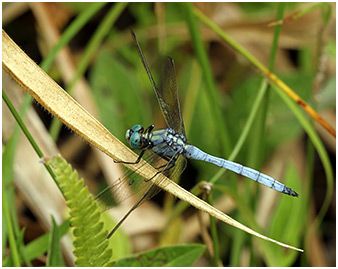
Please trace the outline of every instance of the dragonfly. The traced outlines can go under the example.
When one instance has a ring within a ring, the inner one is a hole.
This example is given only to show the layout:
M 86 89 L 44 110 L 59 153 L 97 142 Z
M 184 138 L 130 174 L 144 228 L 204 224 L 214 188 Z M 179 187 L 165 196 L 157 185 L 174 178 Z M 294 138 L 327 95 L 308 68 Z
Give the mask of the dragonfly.
M 184 124 L 180 107 L 174 62 L 171 57 L 167 57 L 163 63 L 161 88 L 157 87 L 138 41 L 134 32 L 131 29 L 131 34 L 137 48 L 139 55 L 154 90 L 162 113 L 168 128 L 166 129 L 154 130 L 154 125 L 145 128 L 138 124 L 135 125 L 126 131 L 126 139 L 133 150 L 142 150 L 138 157 L 134 162 L 117 161 L 114 162 L 129 164 L 138 164 L 146 152 L 150 154 L 147 161 L 157 165 L 157 172 L 151 179 L 155 177 L 157 174 L 162 173 L 171 179 L 180 175 L 186 167 L 187 159 L 201 160 L 232 171 L 238 174 L 253 180 L 279 192 L 298 198 L 298 194 L 293 190 L 270 176 L 253 169 L 231 161 L 208 154 L 197 147 L 188 143 L 186 138 Z M 119 189 L 123 183 L 138 189 L 147 187 L 146 191 L 130 210 L 123 217 L 109 234 L 107 238 L 110 238 L 114 233 L 133 211 L 145 201 L 157 194 L 161 189 L 153 182 L 149 179 L 138 178 L 137 181 L 134 176 L 135 172 L 132 172 L 118 180 L 118 182 L 109 186 L 97 196 L 100 200 L 105 200 L 115 193 L 119 193 Z

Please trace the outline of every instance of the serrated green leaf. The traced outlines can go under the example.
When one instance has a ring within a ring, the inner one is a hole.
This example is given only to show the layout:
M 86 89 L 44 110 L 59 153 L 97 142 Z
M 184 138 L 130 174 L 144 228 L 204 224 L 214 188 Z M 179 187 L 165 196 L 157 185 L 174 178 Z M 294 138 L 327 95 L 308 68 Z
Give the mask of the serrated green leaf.
M 107 231 L 103 229 L 104 226 L 101 220 L 101 209 L 90 194 L 87 187 L 83 186 L 83 180 L 78 180 L 76 171 L 72 171 L 71 166 L 59 155 L 46 162 L 53 167 L 56 177 L 65 196 L 68 201 L 67 203 L 70 208 L 70 222 L 74 229 L 73 234 L 75 238 L 73 244 L 75 248 L 74 253 L 77 257 L 75 264 L 79 266 L 101 266 L 110 261 L 112 257 L 103 256 L 101 255 L 108 246 L 108 244 L 104 242 L 107 236 Z M 103 258 L 109 258 L 104 261 Z

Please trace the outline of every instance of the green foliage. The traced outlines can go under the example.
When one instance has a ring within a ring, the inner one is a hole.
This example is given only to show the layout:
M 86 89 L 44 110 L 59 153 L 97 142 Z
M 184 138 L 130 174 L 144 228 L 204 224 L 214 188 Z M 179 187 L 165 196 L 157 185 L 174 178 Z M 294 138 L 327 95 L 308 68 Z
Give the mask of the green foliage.
M 123 142 L 125 139 L 125 130 L 137 123 L 146 125 L 151 124 L 144 119 L 149 118 L 150 113 L 144 104 L 146 100 L 141 98 L 139 92 L 140 90 L 136 71 L 133 75 L 132 71 L 115 56 L 102 49 L 96 59 L 91 70 L 90 77 L 89 79 L 92 87 L 95 99 L 99 105 L 98 106 L 103 124 Z M 112 115 L 116 115 L 116 117 L 112 117 Z
M 59 230 L 53 217 L 52 218 L 52 230 L 49 242 L 49 250 L 47 260 L 47 265 L 48 267 L 59 266 L 64 266 L 64 264 L 61 251 L 60 242 Z
M 12 168 L 14 164 L 14 161 L 16 145 L 19 133 L 17 128 L 16 135 L 11 138 L 8 142 L 6 147 L 3 153 L 2 160 L 2 164 L 3 168 L 2 173 L 2 221 L 3 225 L 2 234 L 2 245 L 4 250 L 8 239 L 11 252 L 10 258 L 6 260 L 10 265 L 20 266 L 20 259 L 18 251 L 18 246 L 15 241 L 15 232 L 18 232 L 19 226 L 16 211 L 14 207 L 15 203 L 13 180 L 13 172 Z M 6 261 L 2 262 L 6 267 Z
M 188 244 L 184 245 L 181 245 L 159 248 L 149 251 L 137 254 L 127 258 L 117 260 L 114 266 L 119 267 L 182 267 L 193 266 L 194 262 L 202 255 L 205 250 L 205 246 L 197 244 Z
M 273 238 L 286 242 L 292 245 L 298 245 L 301 238 L 301 232 L 304 228 L 306 224 L 306 219 L 303 217 L 308 209 L 304 199 L 300 199 L 296 203 L 285 196 L 281 196 L 273 214 L 271 216 L 269 230 L 269 235 Z M 297 252 L 286 251 L 273 245 L 269 245 L 265 244 L 264 256 L 268 266 L 283 266 L 287 267 L 293 265 L 298 256 Z M 286 178 L 285 183 L 287 185 L 292 183 L 295 189 L 300 190 L 302 189 L 301 178 L 294 165 L 290 162 L 286 169 L 285 178 Z
M 130 10 L 133 15 L 137 19 L 138 23 L 139 26 L 144 27 L 148 25 L 150 25 L 156 22 L 156 18 L 153 15 L 153 8 L 152 3 L 135 3 L 130 5 Z
M 51 234 L 51 232 L 45 234 L 34 240 L 24 247 L 24 252 L 26 256 L 27 259 L 32 260 L 38 257 L 47 251 L 50 244 L 49 245 Z M 70 224 L 69 220 L 67 220 L 59 226 L 58 227 L 59 238 L 60 238 L 68 232 L 70 225 Z
M 32 266 L 31 265 L 30 261 L 37 258 L 45 253 L 49 250 L 50 240 L 51 233 L 46 233 L 26 245 L 21 245 L 20 251 L 20 255 L 21 255 L 20 259 L 18 262 L 18 266 L 24 262 L 28 265 Z M 59 233 L 59 238 L 66 234 L 69 229 L 70 224 L 68 220 L 58 227 Z M 4 259 L 3 260 L 3 266 L 13 266 L 13 258 L 11 253 L 9 256 Z M 6 229 L 4 225 L 3 226 L 3 233 L 5 229 Z M 17 241 L 22 243 L 22 239 Z M 3 238 L 5 238 L 4 235 Z
M 97 204 L 93 197 L 89 193 L 88 188 L 83 186 L 83 179 L 78 180 L 78 175 L 76 171 L 72 171 L 72 167 L 59 155 L 49 160 L 48 163 L 53 169 L 60 186 L 63 191 L 67 204 L 70 209 L 70 221 L 74 238 L 74 253 L 77 258 L 75 262 L 77 266 L 107 266 L 111 263 L 112 250 L 108 248 L 107 231 L 102 231 L 103 223 L 101 220 L 101 209 Z
M 201 65 L 194 69 L 195 56 L 190 47 L 200 46 L 201 42 L 186 35 L 179 34 L 186 20 L 182 3 L 165 3 L 165 36 L 158 35 L 156 31 L 159 15 L 155 15 L 153 3 L 130 3 L 127 8 L 135 20 L 132 27 L 138 34 L 155 79 L 160 72 L 153 63 L 160 55 L 157 43 L 164 42 L 167 48 L 166 54 L 174 58 L 178 76 L 179 94 L 189 141 L 212 154 L 225 157 L 219 141 L 227 141 L 232 147 L 242 133 L 252 109 L 253 102 L 260 87 L 261 75 L 256 72 L 247 76 L 245 64 L 229 61 L 231 65 L 227 70 L 222 70 L 222 77 L 232 77 L 224 83 L 217 78 L 217 100 L 212 101 L 208 96 L 210 89 L 206 88 L 205 77 L 201 73 Z M 125 130 L 135 123 L 149 124 L 163 122 L 156 99 L 136 52 L 134 45 L 128 45 L 128 29 L 121 31 L 108 23 L 110 40 L 100 40 L 98 46 L 91 50 L 97 55 L 81 67 L 82 73 L 87 69 L 89 63 L 93 63 L 89 70 L 89 79 L 104 125 L 123 141 Z M 24 247 L 16 216 L 12 182 L 12 170 L 15 151 L 3 153 L 4 200 L 3 205 L 3 250 L 9 237 L 11 255 L 2 261 L 4 266 L 18 265 L 24 261 L 34 259 L 48 250 L 48 241 L 52 242 L 53 249 L 57 248 L 58 240 L 67 230 L 67 222 L 59 228 L 59 236 L 55 235 L 56 229 L 44 235 Z M 246 165 L 249 155 L 256 159 L 268 160 L 271 154 L 284 143 L 304 137 L 304 130 L 292 111 L 283 103 L 276 92 L 271 90 L 268 102 L 268 111 L 262 147 L 254 151 L 247 140 L 235 160 Z M 303 222 L 311 217 L 309 209 L 304 205 L 304 197 L 309 195 L 301 184 L 299 174 L 294 165 L 290 164 L 284 177 L 286 184 L 292 186 L 296 190 L 302 190 L 300 198 L 296 202 L 281 196 L 276 203 L 275 211 L 269 214 L 270 222 L 265 224 L 266 230 L 261 233 L 297 246 L 307 228 Z M 250 245 L 251 265 L 261 265 L 260 254 L 268 266 L 290 266 L 296 260 L 297 254 L 266 243 L 257 251 L 248 236 L 237 230 L 227 226 L 219 231 L 221 255 L 228 255 L 231 265 L 238 266 L 245 246 Z M 89 257 L 113 256 L 108 250 L 103 255 L 90 253 L 93 249 L 88 249 L 88 242 L 98 250 L 106 246 L 102 243 L 94 244 L 90 241 L 82 238 L 90 231 L 99 237 L 102 224 L 99 224 L 99 214 L 92 207 L 94 201 L 85 199 L 87 188 L 82 194 L 82 182 L 67 187 L 75 188 L 73 195 L 68 195 L 69 205 L 73 208 L 72 225 L 76 225 L 75 229 L 78 260 L 76 265 L 88 265 Z M 245 189 L 245 197 L 240 195 L 237 176 L 232 173 L 226 172 L 217 183 L 216 197 L 230 195 L 237 205 L 233 216 L 259 231 L 255 218 L 255 208 L 258 192 L 251 191 L 255 183 L 246 180 L 250 188 Z M 186 266 L 193 264 L 187 258 L 195 257 L 192 245 L 185 249 L 178 247 L 155 249 L 117 262 L 119 266 L 155 265 L 152 261 L 158 262 L 158 266 L 183 266 L 182 262 L 187 262 Z M 277 69 L 278 76 L 307 101 L 311 101 L 312 95 L 311 91 L 315 73 L 314 55 L 308 52 L 300 67 L 292 69 L 292 73 L 283 73 Z M 270 19 L 280 3 L 239 3 L 238 7 L 251 16 L 252 22 L 259 21 L 267 14 Z M 190 161 L 196 175 L 181 177 L 198 181 L 210 179 L 217 170 L 214 166 L 202 162 Z M 324 85 L 323 95 L 318 107 L 322 109 L 335 107 L 336 82 L 334 77 Z M 99 8 L 105 4 L 77 4 L 70 4 L 73 10 L 83 11 L 88 20 Z M 118 241 L 119 247 L 114 248 L 114 256 L 129 243 L 126 236 L 119 238 L 120 229 L 109 242 Z M 330 61 L 334 61 L 336 53 L 335 40 L 329 40 L 326 47 Z M 79 15 L 74 21 L 78 25 L 67 40 L 72 38 L 87 21 L 78 22 Z M 222 43 L 206 34 L 203 38 L 204 44 Z M 228 135 L 221 131 L 220 124 L 230 127 Z M 218 120 L 214 113 L 221 108 L 222 118 Z M 299 55 L 312 48 L 303 47 L 298 49 Z M 286 6 L 295 8 L 300 3 L 293 3 Z M 54 51 L 53 58 L 61 47 L 61 43 Z M 10 150 L 10 143 L 6 143 L 5 151 Z M 79 203 L 75 201 L 75 196 L 84 201 Z M 178 256 L 173 257 L 171 251 L 177 251 Z M 93 220 L 89 226 L 81 227 L 89 223 L 89 218 Z M 232 34 L 237 34 L 229 25 Z M 67 28 L 62 37 L 65 40 Z M 232 186 L 229 179 L 235 179 Z M 247 40 L 245 36 L 239 43 Z M 218 69 L 212 64 L 213 71 Z M 103 236 L 100 242 L 106 242 Z M 126 254 L 122 251 L 118 257 Z M 242 53 L 236 53 L 237 58 Z M 245 201 L 250 196 L 250 202 Z M 250 140 L 254 134 L 250 133 Z M 84 222 L 82 216 L 86 217 Z
M 110 29 L 112 23 L 116 20 L 123 10 L 128 3 L 119 2 L 115 6 L 111 7 L 108 13 L 104 18 L 92 37 L 76 69 L 76 73 L 73 77 L 71 81 L 66 88 L 66 91 L 71 94 L 77 81 L 85 72 L 88 66 L 92 56 L 97 50 L 101 43 L 103 39 L 108 33 Z M 50 128 L 50 133 L 55 139 L 58 135 L 62 124 L 58 121 L 54 120 Z

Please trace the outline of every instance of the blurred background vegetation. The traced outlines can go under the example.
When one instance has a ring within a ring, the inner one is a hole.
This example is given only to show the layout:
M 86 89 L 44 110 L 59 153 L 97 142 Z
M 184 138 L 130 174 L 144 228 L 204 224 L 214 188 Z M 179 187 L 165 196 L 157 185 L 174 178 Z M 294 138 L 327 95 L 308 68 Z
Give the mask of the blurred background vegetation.
M 208 64 L 201 63 L 189 16 L 189 9 L 184 3 L 103 3 L 7 3 L 2 6 L 3 28 L 14 41 L 61 86 L 68 91 L 89 111 L 96 116 L 111 133 L 125 143 L 125 131 L 135 124 L 160 128 L 165 126 L 156 98 L 129 32 L 130 27 L 135 31 L 155 80 L 160 84 L 161 65 L 164 58 L 169 55 L 174 59 L 180 100 L 188 141 L 210 154 L 228 158 L 242 133 L 253 107 L 264 77 L 253 65 L 195 17 L 195 22 L 207 54 Z M 336 262 L 336 217 L 335 190 L 311 141 L 292 111 L 273 88 L 268 88 L 257 116 L 242 147 L 234 160 L 273 176 L 299 193 L 299 198 L 287 197 L 227 171 L 217 178 L 213 191 L 214 205 L 233 218 L 265 235 L 288 244 L 304 249 L 304 253 L 287 250 L 259 240 L 223 223 L 217 223 L 219 254 L 220 262 L 226 266 L 334 266 Z M 270 63 L 274 28 L 268 25 L 276 20 L 277 12 L 288 18 L 282 24 L 275 53 L 274 72 L 293 90 L 314 108 L 328 122 L 335 127 L 336 79 L 335 4 L 297 3 L 194 3 L 190 8 L 199 10 L 267 67 Z M 208 227 L 208 218 L 198 219 L 196 210 L 190 207 L 166 228 L 166 223 L 178 202 L 162 193 L 139 208 L 121 229 L 127 234 L 114 243 L 114 254 L 118 259 L 132 253 L 180 243 L 198 243 L 209 244 L 201 234 L 200 222 Z M 107 167 L 95 153 L 93 148 L 73 134 L 65 127 L 59 129 L 58 124 L 37 102 L 31 104 L 39 117 L 32 120 L 44 122 L 39 128 L 48 128 L 50 135 L 38 130 L 35 136 L 47 136 L 55 141 L 53 145 L 84 178 L 92 193 L 97 193 L 111 180 L 116 179 L 123 169 L 110 162 Z M 49 214 L 60 214 L 60 221 L 65 215 L 62 201 L 56 208 L 45 213 L 28 197 L 37 196 L 46 190 L 32 191 L 25 183 L 31 175 L 32 166 L 24 164 L 31 158 L 38 167 L 38 157 L 22 148 L 18 143 L 12 164 L 3 159 L 3 167 L 13 172 L 8 183 L 15 182 L 15 205 L 13 211 L 21 228 L 26 228 L 22 238 L 23 244 L 28 244 L 47 232 L 50 226 Z M 190 161 L 179 183 L 188 190 L 203 180 L 210 181 L 220 169 L 204 162 Z M 325 148 L 331 169 L 335 169 L 336 140 L 310 118 Z M 13 130 L 13 121 L 3 107 L 3 150 L 8 146 Z M 66 34 L 75 34 L 62 50 L 57 50 L 56 60 L 49 63 L 43 61 L 60 38 L 66 38 Z M 194 265 L 211 266 L 210 255 L 206 253 Z M 14 91 L 9 78 L 3 73 L 3 88 L 7 91 Z M 33 265 L 45 265 L 43 251 L 31 261 Z M 3 235 L 3 257 L 8 257 L 7 240 Z M 63 251 L 66 263 L 71 265 L 71 251 Z M 209 66 L 212 72 L 211 85 L 204 70 Z M 116 221 L 126 211 L 125 207 L 115 212 Z M 18 95 L 12 98 L 22 100 L 23 92 L 19 90 Z M 41 178 L 47 184 L 54 184 L 50 179 Z M 80 21 L 82 15 L 85 21 L 82 26 Z M 48 203 L 53 204 L 53 194 Z

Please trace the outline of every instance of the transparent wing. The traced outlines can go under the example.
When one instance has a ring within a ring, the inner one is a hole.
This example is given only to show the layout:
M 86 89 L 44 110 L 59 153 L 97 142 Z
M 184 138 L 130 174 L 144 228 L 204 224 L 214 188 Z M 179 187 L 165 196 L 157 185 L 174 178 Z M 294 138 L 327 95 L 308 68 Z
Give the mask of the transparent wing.
M 185 131 L 183 122 L 179 103 L 175 69 L 173 60 L 170 56 L 165 60 L 163 64 L 162 77 L 162 81 L 161 90 L 157 87 L 142 51 L 135 34 L 131 29 L 132 36 L 136 45 L 143 64 L 154 90 L 156 94 L 157 99 L 163 115 L 168 127 L 172 128 L 177 133 L 185 135 Z
M 155 92 L 164 117 L 168 126 L 173 129 L 177 133 L 185 135 L 185 131 L 179 102 L 177 85 L 176 80 L 176 75 L 173 58 L 167 57 L 163 64 L 162 71 L 162 83 L 160 89 L 156 88 Z
M 110 238 L 115 232 L 135 209 L 149 199 L 150 199 L 163 189 L 161 188 L 151 181 L 146 181 L 141 177 L 139 176 L 133 171 L 120 179 L 114 184 L 108 187 L 103 191 L 95 198 L 102 202 L 101 203 L 104 208 L 108 209 L 115 205 L 111 203 L 113 197 L 116 196 L 121 199 L 125 199 L 131 196 L 123 191 L 121 191 L 121 187 L 126 184 L 135 190 L 135 193 L 145 189 L 145 191 L 141 197 L 134 205 L 124 216 L 117 224 L 114 228 L 109 234 L 107 238 Z M 150 159 L 154 157 L 155 164 L 158 169 L 158 173 L 162 173 L 168 177 L 172 178 L 176 178 L 182 173 L 185 168 L 186 164 L 186 159 L 181 155 L 177 155 L 177 158 L 174 157 L 168 161 L 164 160 L 159 156 L 152 152 Z M 143 165 L 142 167 L 138 169 L 143 169 Z
M 149 188 L 152 183 L 151 181 L 145 181 L 143 177 L 136 172 L 140 172 L 145 168 L 143 166 L 137 169 L 140 171 L 135 171 L 129 170 L 121 177 L 117 179 L 114 183 L 107 187 L 97 195 L 95 199 L 97 199 L 100 203 L 106 210 L 113 207 L 127 199 L 135 195 L 141 191 Z M 144 159 L 149 163 L 153 163 L 154 164 L 159 162 L 163 159 L 156 154 L 148 150 Z M 147 198 L 150 199 L 151 197 Z
M 106 238 L 109 239 L 135 209 L 143 203 L 155 195 L 160 191 L 163 190 L 154 183 L 151 183 L 151 184 L 141 197 L 116 225 Z M 171 176 L 177 177 L 182 173 L 186 165 L 186 159 L 181 155 L 176 155 L 178 156 L 173 166 L 170 166 L 172 162 L 176 158 L 173 158 L 166 163 L 165 165 L 161 165 L 159 171 L 159 172 L 164 174 L 168 177 L 173 177 Z M 149 180 L 148 183 L 150 182 Z
M 163 115 L 168 127 L 172 128 L 177 133 L 185 135 L 185 132 L 179 104 L 174 63 L 173 59 L 169 57 L 166 59 L 163 65 L 161 90 L 159 90 L 155 83 L 135 34 L 131 29 L 131 33 L 136 45 L 143 64 L 155 92 Z M 108 238 L 113 234 L 124 221 L 138 206 L 158 193 L 161 189 L 156 184 L 151 181 L 146 181 L 138 175 L 136 170 L 136 173 L 128 173 L 114 184 L 107 188 L 96 197 L 107 205 L 106 208 L 110 208 L 111 203 L 110 203 L 112 196 L 120 196 L 120 201 L 130 196 L 125 194 L 125 192 L 120 191 L 121 186 L 127 185 L 135 189 L 136 192 L 146 189 L 142 196 L 120 221 L 110 233 L 109 232 Z M 158 171 L 154 176 L 158 173 L 162 173 L 168 177 L 175 180 L 182 172 L 185 168 L 186 164 L 186 160 L 184 156 L 178 154 L 178 153 L 169 159 L 170 154 L 167 155 L 166 152 L 161 152 L 161 156 L 157 155 L 154 152 L 149 159 L 154 167 L 158 169 Z M 172 150 L 168 145 L 167 150 Z M 143 167 L 138 168 L 143 170 Z
M 128 198 L 142 191 L 142 190 L 148 192 L 145 194 L 143 194 L 143 201 L 138 204 L 138 206 L 141 205 L 145 201 L 150 199 L 162 190 L 155 184 L 151 180 L 147 181 L 137 173 L 137 171 L 128 170 L 123 176 L 117 179 L 115 183 L 112 184 L 106 188 L 97 195 L 95 199 L 97 199 L 105 210 L 113 207 L 122 202 Z M 165 160 L 158 155 L 150 151 L 147 151 L 147 155 L 145 158 L 146 161 L 151 164 L 156 168 L 157 167 L 159 172 L 170 178 L 174 177 L 178 177 L 182 172 L 186 165 L 182 165 L 182 160 L 185 161 L 185 158 L 183 156 L 179 156 L 176 161 L 174 166 L 171 169 L 170 167 L 173 160 L 172 158 L 169 162 Z M 145 168 L 143 166 L 139 168 L 140 172 Z M 165 169 L 169 167 L 170 169 Z

